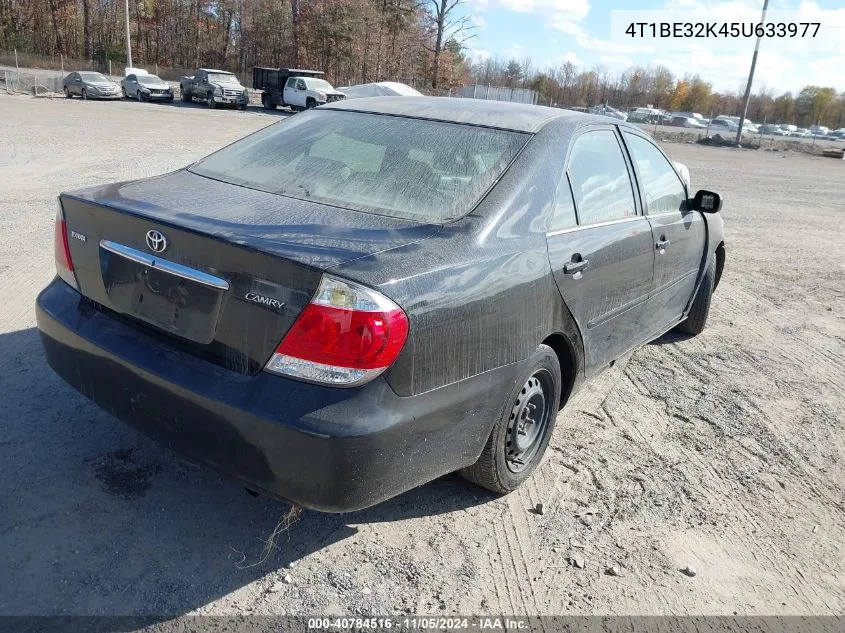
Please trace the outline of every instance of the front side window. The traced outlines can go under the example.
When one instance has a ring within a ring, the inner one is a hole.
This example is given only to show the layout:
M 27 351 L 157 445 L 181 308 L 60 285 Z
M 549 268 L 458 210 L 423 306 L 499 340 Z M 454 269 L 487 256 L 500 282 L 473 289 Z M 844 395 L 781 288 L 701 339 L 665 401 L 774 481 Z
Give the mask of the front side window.
M 431 223 L 445 222 L 467 214 L 501 175 L 531 136 L 523 133 L 458 124 L 365 113 L 319 110 L 297 114 L 289 120 L 266 128 L 202 160 L 190 168 L 192 172 L 215 179 L 288 197 L 318 202 L 360 211 Z
M 297 81 L 297 83 L 296 88 L 299 90 L 305 90 L 306 88 L 305 82 L 301 79 Z
M 637 216 L 633 190 L 628 170 L 618 140 L 612 130 L 598 130 L 583 134 L 576 139 L 570 155 L 568 171 L 579 219 L 581 226 Z
M 657 214 L 684 211 L 687 196 L 683 184 L 674 169 L 666 158 L 651 142 L 637 135 L 623 133 L 625 141 L 631 153 L 631 157 L 635 164 L 641 189 L 644 195 L 647 213 L 652 215 Z

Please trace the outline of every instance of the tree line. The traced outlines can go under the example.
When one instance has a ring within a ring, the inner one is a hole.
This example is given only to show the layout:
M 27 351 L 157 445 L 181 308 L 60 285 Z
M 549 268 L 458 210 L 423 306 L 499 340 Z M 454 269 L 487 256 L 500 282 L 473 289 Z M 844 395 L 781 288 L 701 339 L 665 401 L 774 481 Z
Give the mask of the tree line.
M 462 43 L 471 36 L 472 26 L 460 8 L 467 0 L 129 0 L 129 13 L 133 65 L 183 68 L 214 67 L 247 74 L 253 66 L 306 67 L 322 70 L 338 85 L 391 79 L 435 90 L 463 84 L 468 78 L 468 69 L 461 54 Z M 0 48 L 55 57 L 62 56 L 83 60 L 125 62 L 125 0 L 0 0 Z
M 743 105 L 743 95 L 738 92 L 715 92 L 711 84 L 697 75 L 689 75 L 679 78 L 665 67 L 632 67 L 616 74 L 604 67 L 582 68 L 571 62 L 566 62 L 556 69 L 536 70 L 530 59 L 508 60 L 489 58 L 471 63 L 471 77 L 475 83 L 534 89 L 538 95 L 538 104 L 568 107 L 587 107 L 605 103 L 624 111 L 648 105 L 670 111 L 695 112 L 709 118 L 718 115 L 739 116 Z M 771 89 L 762 89 L 752 94 L 747 115 L 752 121 L 791 124 L 806 127 L 817 123 L 833 128 L 845 127 L 845 92 L 838 93 L 834 87 L 811 86 L 803 87 L 796 95 L 789 92 L 777 95 Z
M 217 67 L 247 75 L 254 66 L 308 67 L 323 70 L 336 86 L 387 80 L 402 81 L 433 95 L 470 83 L 535 89 L 540 104 L 566 107 L 608 104 L 623 110 L 649 105 L 666 110 L 699 112 L 703 115 L 739 114 L 743 101 L 740 93 L 714 91 L 710 83 L 697 75 L 677 77 L 664 67 L 635 67 L 615 73 L 602 66 L 584 68 L 568 61 L 552 69 L 536 69 L 530 60 L 470 59 L 466 46 L 475 33 L 464 0 L 129 0 L 133 64 L 176 68 Z M 125 62 L 125 0 L 0 0 L 0 49 L 82 60 Z M 807 126 L 818 123 L 832 127 L 845 127 L 845 95 L 830 87 L 807 86 L 796 94 L 759 90 L 751 98 L 748 115 L 755 122 L 770 121 Z

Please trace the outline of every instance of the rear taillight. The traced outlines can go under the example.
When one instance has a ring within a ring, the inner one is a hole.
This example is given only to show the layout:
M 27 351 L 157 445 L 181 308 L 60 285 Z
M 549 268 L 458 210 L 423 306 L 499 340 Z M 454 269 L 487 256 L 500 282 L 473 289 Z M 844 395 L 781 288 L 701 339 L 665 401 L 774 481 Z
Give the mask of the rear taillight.
M 74 272 L 74 268 L 68 244 L 67 229 L 60 201 L 59 203 L 55 223 L 54 251 L 55 255 L 55 263 L 58 276 L 78 291 L 79 287 Z
M 396 359 L 405 343 L 409 328 L 407 316 L 399 306 L 383 295 L 371 289 L 324 274 L 316 294 L 297 319 L 265 367 L 267 371 L 323 384 L 342 386 L 356 386 L 373 379 L 387 369 Z

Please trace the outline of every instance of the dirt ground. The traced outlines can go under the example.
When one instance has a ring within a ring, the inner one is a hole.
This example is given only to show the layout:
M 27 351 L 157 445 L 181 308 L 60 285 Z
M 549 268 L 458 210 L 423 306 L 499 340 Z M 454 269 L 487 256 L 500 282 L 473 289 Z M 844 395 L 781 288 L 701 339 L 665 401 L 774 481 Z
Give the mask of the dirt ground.
M 290 506 L 247 495 L 241 487 L 206 470 L 191 467 L 94 406 L 54 375 L 45 363 L 34 322 L 35 295 L 52 277 L 55 198 L 59 191 L 170 171 L 280 118 L 280 114 L 215 110 L 187 106 L 49 100 L 0 95 L 0 569 L 0 614 L 479 614 L 842 614 L 845 610 L 845 223 L 845 162 L 805 155 L 666 144 L 667 152 L 690 167 L 694 187 L 709 187 L 724 194 L 728 260 L 705 333 L 691 340 L 669 335 L 639 350 L 580 393 L 561 413 L 547 458 L 527 486 L 499 499 L 451 475 L 361 513 L 329 515 L 306 511 L 275 539 L 277 548 L 263 561 L 265 543 Z M 529 511 L 539 502 L 546 507 L 542 515 Z

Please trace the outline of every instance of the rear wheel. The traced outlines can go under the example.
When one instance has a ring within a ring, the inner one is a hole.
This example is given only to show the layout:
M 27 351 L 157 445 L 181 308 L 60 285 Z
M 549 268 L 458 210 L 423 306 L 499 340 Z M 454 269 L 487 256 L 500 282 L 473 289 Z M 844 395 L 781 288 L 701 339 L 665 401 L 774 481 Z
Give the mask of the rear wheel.
M 276 104 L 270 95 L 266 93 L 262 93 L 262 104 L 265 109 L 274 110 L 276 109 Z
M 65 97 L 69 99 L 72 98 L 72 95 L 70 91 L 66 85 L 63 90 Z
M 695 335 L 700 334 L 705 328 L 708 319 L 712 296 L 715 285 L 715 280 L 716 258 L 715 254 L 711 254 L 708 258 L 706 270 L 700 286 L 694 300 L 687 318 L 676 327 L 678 331 L 686 334 Z
M 527 369 L 521 375 L 509 396 L 503 412 L 492 431 L 476 464 L 459 471 L 463 477 L 489 490 L 503 494 L 513 491 L 526 480 L 541 461 L 549 442 L 554 426 L 561 395 L 561 371 L 557 355 L 551 347 L 541 344 L 526 363 Z
M 181 99 L 184 102 L 191 102 L 192 98 L 191 93 L 185 90 L 180 87 Z
M 129 98 L 128 97 L 125 87 L 121 87 L 122 97 L 125 99 Z

